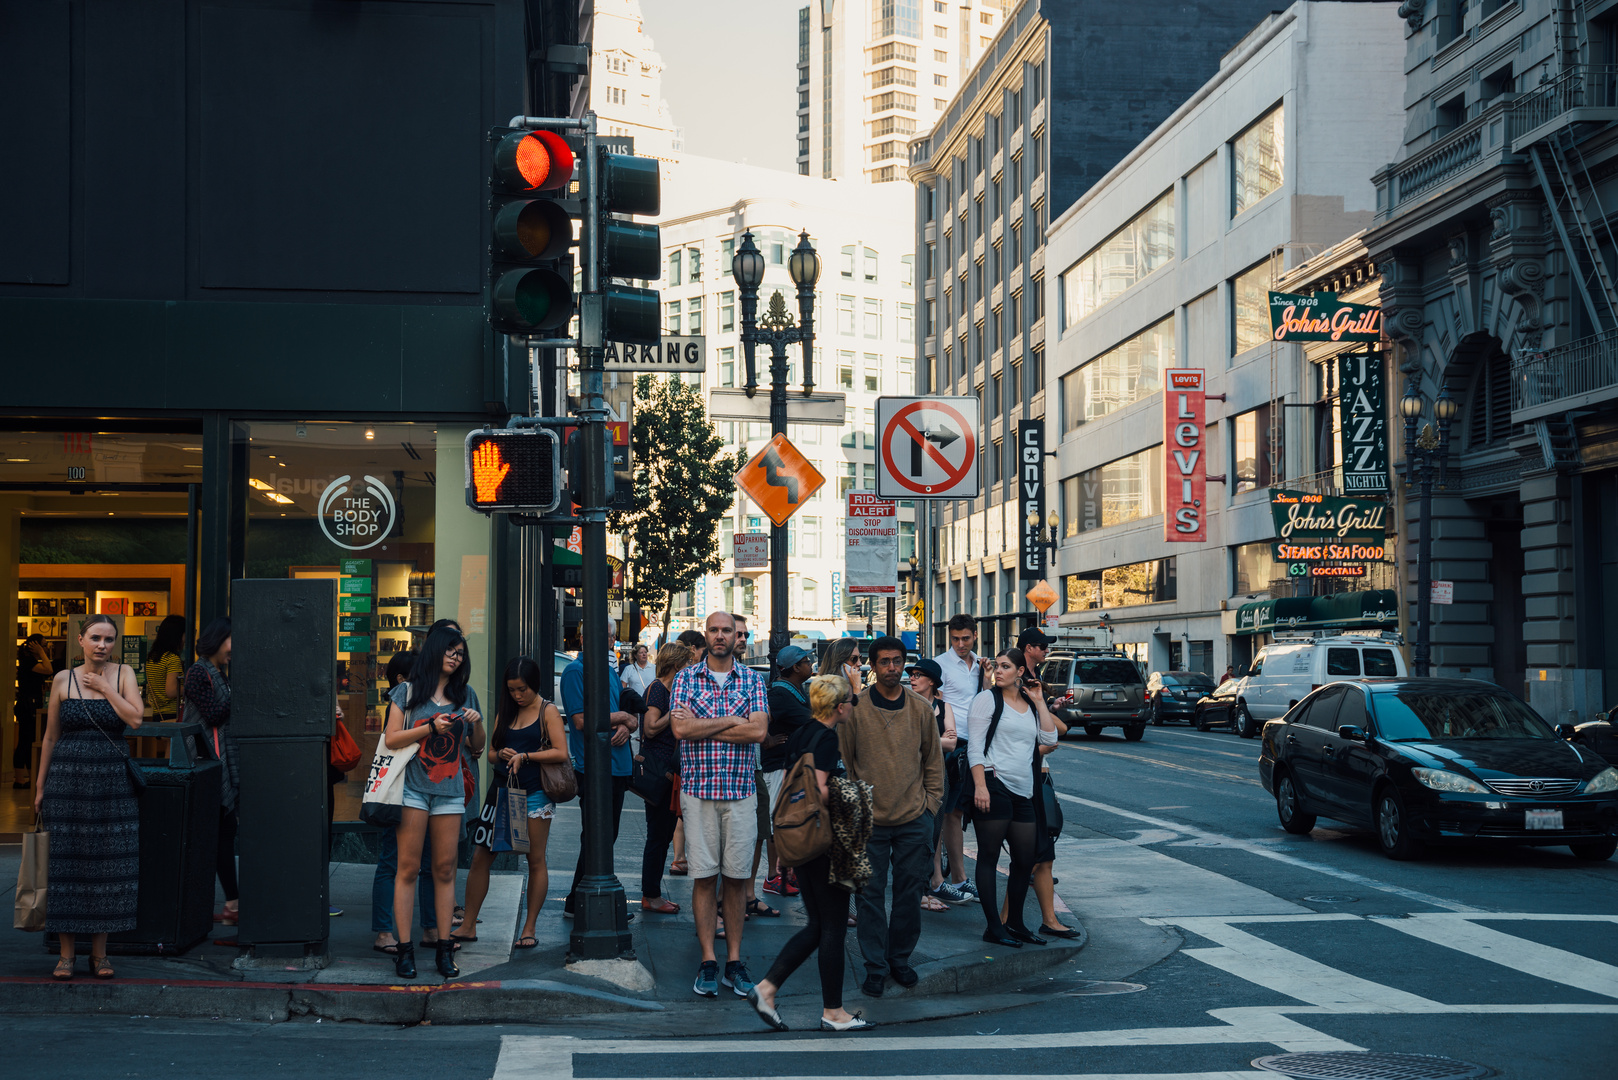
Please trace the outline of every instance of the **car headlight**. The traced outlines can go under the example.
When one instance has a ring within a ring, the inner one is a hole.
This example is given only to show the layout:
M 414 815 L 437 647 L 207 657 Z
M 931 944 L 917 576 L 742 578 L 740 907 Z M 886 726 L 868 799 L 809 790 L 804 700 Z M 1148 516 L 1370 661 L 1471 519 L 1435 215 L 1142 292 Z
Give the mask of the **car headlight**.
M 1410 770 L 1416 780 L 1424 786 L 1437 791 L 1457 793 L 1488 793 L 1488 789 L 1478 782 L 1457 773 L 1445 770 L 1415 767 Z
M 1589 794 L 1610 792 L 1618 790 L 1618 768 L 1609 767 L 1605 769 L 1585 785 L 1585 793 Z

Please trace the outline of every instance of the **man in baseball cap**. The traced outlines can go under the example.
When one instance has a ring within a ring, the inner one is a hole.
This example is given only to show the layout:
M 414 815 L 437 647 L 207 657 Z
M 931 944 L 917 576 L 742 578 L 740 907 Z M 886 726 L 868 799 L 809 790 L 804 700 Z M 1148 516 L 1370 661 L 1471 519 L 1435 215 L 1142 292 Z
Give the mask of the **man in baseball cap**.
M 1047 658 L 1052 639 L 1036 626 L 1030 626 L 1022 629 L 1015 646 L 1023 652 L 1030 674 L 1035 674 L 1038 667 Z
M 785 745 L 792 733 L 805 723 L 813 722 L 803 685 L 814 673 L 814 657 L 811 651 L 795 645 L 788 645 L 779 652 L 776 662 L 779 674 L 768 693 L 769 719 L 768 733 L 760 749 L 760 768 L 764 777 L 768 806 L 773 807 L 787 768 Z M 767 892 L 783 896 L 796 896 L 799 891 L 790 870 L 784 876 L 779 867 L 773 841 L 766 838 L 767 862 L 763 888 Z

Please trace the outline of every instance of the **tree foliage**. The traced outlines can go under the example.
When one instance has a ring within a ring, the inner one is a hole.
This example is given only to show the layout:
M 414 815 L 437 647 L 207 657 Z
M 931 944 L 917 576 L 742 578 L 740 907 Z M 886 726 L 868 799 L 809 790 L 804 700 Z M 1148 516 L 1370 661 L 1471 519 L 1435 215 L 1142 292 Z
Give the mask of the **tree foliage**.
M 713 423 L 708 418 L 701 392 L 671 376 L 662 379 L 644 374 L 636 380 L 634 417 L 631 435 L 634 483 L 633 510 L 609 514 L 609 528 L 629 535 L 633 573 L 629 596 L 647 610 L 663 610 L 665 634 L 673 595 L 691 589 L 700 577 L 723 568 L 717 535 L 719 522 L 731 511 L 735 498 L 734 476 L 746 462 L 742 450 L 727 454 Z

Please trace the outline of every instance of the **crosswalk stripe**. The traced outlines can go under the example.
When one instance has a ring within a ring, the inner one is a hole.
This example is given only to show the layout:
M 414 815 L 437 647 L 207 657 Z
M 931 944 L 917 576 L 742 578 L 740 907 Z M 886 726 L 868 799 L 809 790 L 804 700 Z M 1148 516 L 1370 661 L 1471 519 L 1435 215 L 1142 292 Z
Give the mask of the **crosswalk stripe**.
M 1352 975 L 1238 929 L 1227 920 L 1214 918 L 1180 918 L 1165 920 L 1219 944 L 1220 948 L 1190 948 L 1183 953 L 1245 980 L 1309 1004 L 1341 1009 L 1371 1006 L 1394 1011 L 1416 1010 L 1439 1004 L 1429 999 Z
M 1578 954 L 1479 925 L 1470 918 L 1449 914 L 1427 913 L 1401 918 L 1374 919 L 1376 923 L 1426 941 L 1471 955 L 1531 976 L 1618 999 L 1618 968 Z

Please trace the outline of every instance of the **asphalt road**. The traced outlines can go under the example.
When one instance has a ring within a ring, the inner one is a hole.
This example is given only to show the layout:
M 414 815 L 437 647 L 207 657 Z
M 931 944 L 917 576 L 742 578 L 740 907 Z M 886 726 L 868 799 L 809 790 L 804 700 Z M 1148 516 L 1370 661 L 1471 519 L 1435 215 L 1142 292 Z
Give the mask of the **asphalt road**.
M 1131 744 L 1114 735 L 1065 743 L 1052 759 L 1068 825 L 1058 848 L 1059 897 L 1093 935 L 1075 969 L 1015 999 L 985 998 L 980 1013 L 839 1037 L 804 1031 L 717 1036 L 696 1026 L 637 1032 L 635 1018 L 525 1026 L 392 1029 L 306 1022 L 261 1026 L 124 1017 L 14 1018 L 7 1022 L 9 1054 L 33 1075 L 119 1077 L 299 1076 L 319 1080 L 414 1077 L 565 1080 L 601 1077 L 998 1077 L 1027 1076 L 1222 1078 L 1275 1076 L 1252 1068 L 1255 1059 L 1292 1052 L 1437 1055 L 1484 1066 L 1495 1075 L 1533 1080 L 1611 1077 L 1618 1044 L 1618 860 L 1591 865 L 1557 848 L 1435 852 L 1418 864 L 1383 859 L 1369 834 L 1324 823 L 1308 838 L 1285 835 L 1256 776 L 1256 741 L 1166 726 Z M 714 1009 L 745 1010 L 745 1004 L 725 998 Z M 1418 1075 L 1366 1069 L 1361 1076 Z M 786 1017 L 807 1030 L 814 1016 Z M 638 835 L 626 819 L 625 846 Z

